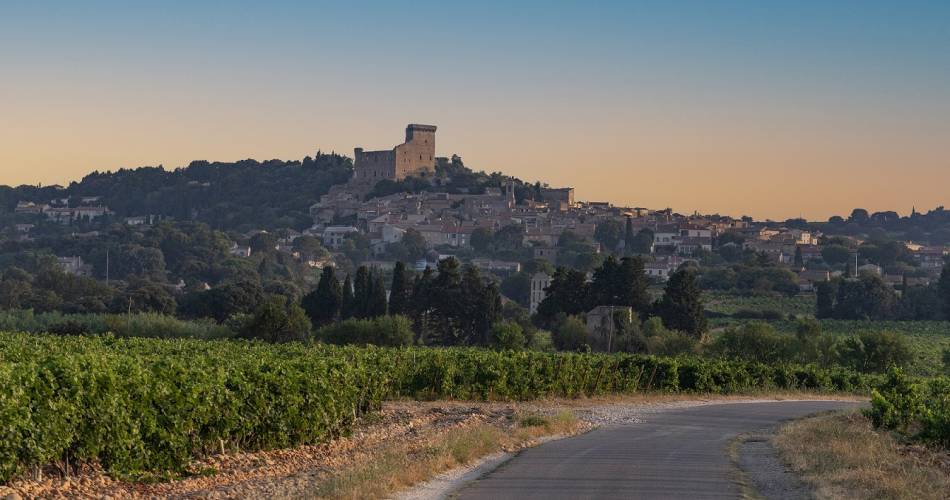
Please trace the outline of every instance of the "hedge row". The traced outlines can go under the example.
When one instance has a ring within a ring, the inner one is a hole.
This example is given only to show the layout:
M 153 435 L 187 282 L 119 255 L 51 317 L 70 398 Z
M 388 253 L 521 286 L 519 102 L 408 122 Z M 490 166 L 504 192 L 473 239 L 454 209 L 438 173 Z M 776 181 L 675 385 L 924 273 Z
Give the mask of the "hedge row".
M 226 448 L 253 450 L 322 442 L 349 431 L 357 417 L 390 397 L 476 399 L 528 399 L 645 391 L 726 393 L 774 389 L 806 389 L 824 391 L 860 391 L 875 380 L 854 373 L 815 367 L 622 355 L 497 352 L 475 349 L 367 348 L 314 345 L 266 345 L 253 342 L 59 337 L 0 333 L 0 483 L 30 467 L 54 463 L 74 463 L 97 460 L 114 475 L 133 475 L 145 472 L 183 472 L 195 457 Z

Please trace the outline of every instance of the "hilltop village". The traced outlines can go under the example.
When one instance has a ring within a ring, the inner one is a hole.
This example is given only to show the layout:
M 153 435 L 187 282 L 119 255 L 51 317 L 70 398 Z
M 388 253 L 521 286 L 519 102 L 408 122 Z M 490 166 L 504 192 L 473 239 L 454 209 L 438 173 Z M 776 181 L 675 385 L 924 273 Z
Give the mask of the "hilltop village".
M 459 156 L 436 156 L 436 125 L 407 125 L 404 143 L 378 152 L 355 148 L 353 158 L 321 153 L 298 162 L 194 163 L 187 168 L 169 172 L 159 168 L 93 174 L 67 188 L 57 186 L 8 188 L 2 193 L 7 212 L 3 217 L 5 247 L 18 267 L 39 275 L 45 261 L 71 275 L 92 278 L 123 291 L 147 281 L 153 292 L 170 295 L 159 303 L 181 302 L 186 294 L 249 281 L 280 288 L 276 283 L 291 283 L 299 296 L 316 283 L 320 269 L 330 266 L 342 277 L 363 266 L 389 276 L 399 260 L 418 273 L 450 256 L 473 266 L 498 285 L 505 300 L 535 314 L 558 267 L 573 268 L 590 276 L 609 257 L 640 256 L 648 280 L 660 286 L 678 269 L 689 265 L 699 270 L 703 289 L 730 293 L 795 295 L 813 293 L 820 284 L 839 277 L 875 276 L 898 294 L 905 288 L 927 287 L 938 277 L 950 244 L 948 217 L 943 208 L 902 217 L 893 212 L 869 213 L 863 209 L 819 223 L 796 219 L 780 222 L 697 214 L 683 215 L 672 210 L 617 206 L 604 202 L 578 200 L 573 188 L 533 184 L 498 173 L 486 174 L 467 169 Z M 210 246 L 199 255 L 182 256 L 167 239 L 178 233 Z M 37 308 L 60 309 L 62 305 L 40 303 Z M 86 305 L 72 310 L 96 311 L 98 306 Z M 101 308 L 116 307 L 104 299 Z

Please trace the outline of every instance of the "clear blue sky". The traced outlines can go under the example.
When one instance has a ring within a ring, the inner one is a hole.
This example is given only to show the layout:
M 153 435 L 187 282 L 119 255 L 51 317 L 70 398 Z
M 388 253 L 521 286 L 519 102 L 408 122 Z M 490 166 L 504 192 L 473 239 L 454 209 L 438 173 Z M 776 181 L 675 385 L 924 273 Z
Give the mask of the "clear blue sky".
M 350 152 L 354 146 L 392 147 L 409 121 L 439 124 L 439 154 L 460 153 L 469 165 L 577 187 L 579 197 L 636 205 L 776 217 L 844 213 L 855 205 L 903 211 L 947 202 L 950 171 L 950 1 L 833 1 L 524 2 L 47 2 L 5 1 L 0 11 L 0 183 L 67 182 L 91 170 L 162 163 L 171 168 L 195 159 L 298 158 L 319 148 Z M 803 190 L 816 200 L 802 203 Z

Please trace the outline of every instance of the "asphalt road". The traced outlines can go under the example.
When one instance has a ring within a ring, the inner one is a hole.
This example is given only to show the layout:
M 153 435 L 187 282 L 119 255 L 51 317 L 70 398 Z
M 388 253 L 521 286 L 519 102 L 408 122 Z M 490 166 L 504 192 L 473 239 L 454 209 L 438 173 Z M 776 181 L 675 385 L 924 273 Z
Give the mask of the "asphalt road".
M 740 498 L 740 492 L 734 468 L 727 454 L 728 443 L 740 434 L 767 430 L 787 420 L 823 411 L 856 407 L 857 403 L 822 401 L 802 402 L 781 402 L 720 404 L 672 410 L 648 416 L 643 423 L 600 428 L 578 437 L 551 442 L 526 450 L 494 471 L 462 488 L 456 496 L 463 499 L 551 499 L 618 498 L 630 499 L 713 498 Z

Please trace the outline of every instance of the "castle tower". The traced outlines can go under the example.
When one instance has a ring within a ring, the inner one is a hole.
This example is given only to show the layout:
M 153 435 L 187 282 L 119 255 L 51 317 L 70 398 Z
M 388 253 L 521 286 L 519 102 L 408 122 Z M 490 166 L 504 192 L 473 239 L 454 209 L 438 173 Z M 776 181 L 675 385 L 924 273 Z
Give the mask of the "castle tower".
M 402 180 L 409 176 L 424 177 L 432 174 L 435 169 L 435 136 L 436 126 L 431 125 L 411 124 L 406 127 L 406 141 L 390 150 L 374 151 L 366 151 L 361 148 L 354 148 L 354 181 L 373 184 L 381 180 Z
M 436 126 L 417 124 L 409 124 L 406 129 L 406 142 L 395 147 L 396 157 L 395 180 L 401 180 L 408 176 L 423 177 L 434 172 L 435 166 L 435 138 Z

